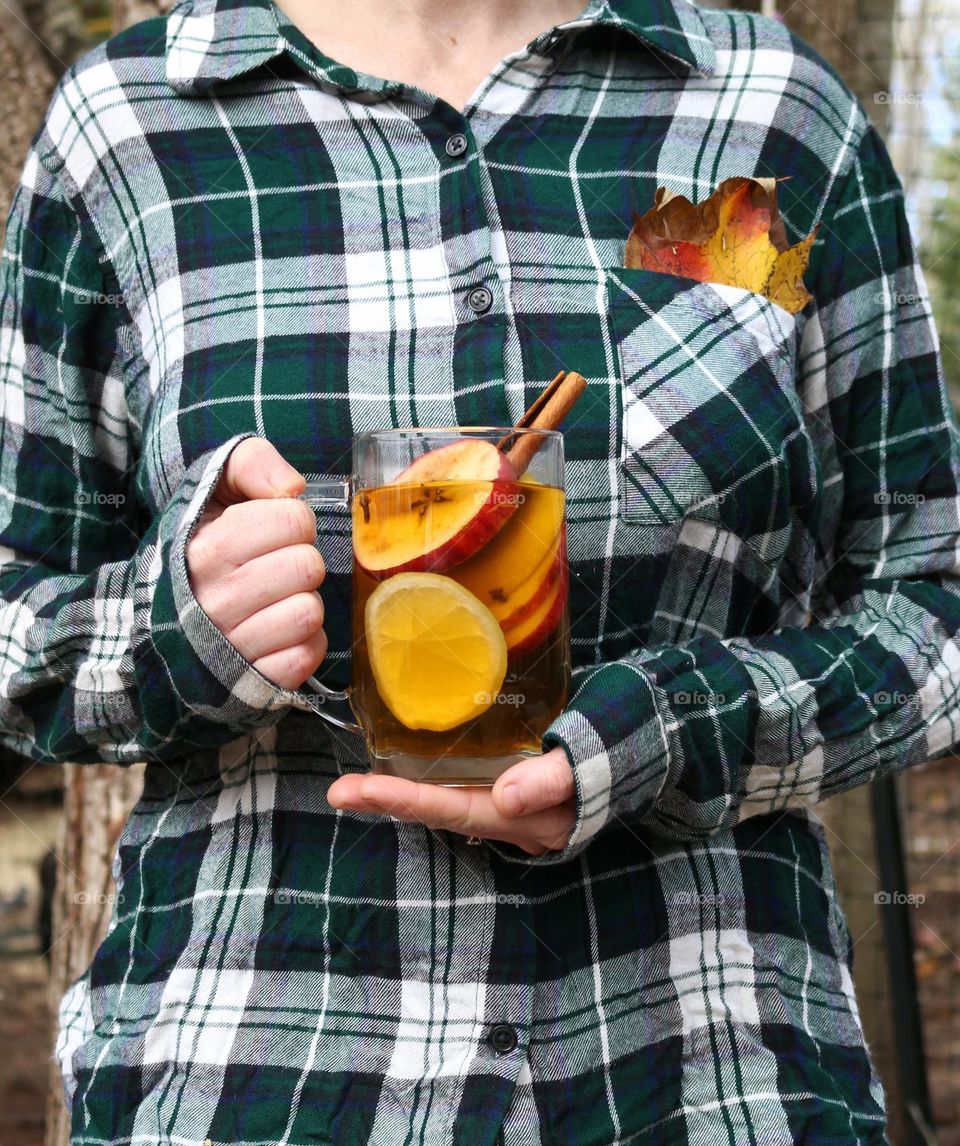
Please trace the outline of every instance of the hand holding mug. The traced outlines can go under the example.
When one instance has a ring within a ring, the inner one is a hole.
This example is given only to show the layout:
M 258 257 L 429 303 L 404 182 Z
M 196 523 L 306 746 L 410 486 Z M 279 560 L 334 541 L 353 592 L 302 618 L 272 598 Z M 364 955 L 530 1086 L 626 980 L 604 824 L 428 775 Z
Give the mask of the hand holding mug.
M 310 507 L 299 499 L 306 481 L 264 438 L 247 438 L 232 451 L 213 495 L 186 550 L 187 566 L 195 597 L 211 621 L 259 672 L 283 688 L 295 689 L 317 670 L 327 651 L 322 600 L 316 591 L 325 579 L 325 563 L 316 548 L 316 522 Z

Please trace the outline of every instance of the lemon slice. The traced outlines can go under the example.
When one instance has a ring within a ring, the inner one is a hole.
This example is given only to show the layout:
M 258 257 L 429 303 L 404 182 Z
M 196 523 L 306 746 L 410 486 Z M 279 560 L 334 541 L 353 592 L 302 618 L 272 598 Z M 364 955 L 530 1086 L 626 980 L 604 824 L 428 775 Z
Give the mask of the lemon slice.
M 490 610 L 469 591 L 439 573 L 399 573 L 378 585 L 367 601 L 364 618 L 369 661 L 379 695 L 396 718 L 408 728 L 444 732 L 482 714 L 494 703 L 507 669 L 507 648 L 503 632 Z

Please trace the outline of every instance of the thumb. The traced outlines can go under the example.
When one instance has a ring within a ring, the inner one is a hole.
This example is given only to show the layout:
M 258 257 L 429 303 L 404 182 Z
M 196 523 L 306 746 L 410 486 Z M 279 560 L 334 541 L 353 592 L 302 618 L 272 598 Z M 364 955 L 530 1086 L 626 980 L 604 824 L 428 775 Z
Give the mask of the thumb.
M 574 774 L 564 748 L 557 746 L 544 755 L 523 760 L 507 769 L 495 782 L 491 795 L 495 807 L 500 814 L 510 818 L 549 809 L 574 797 L 576 793 Z
M 302 475 L 284 459 L 270 442 L 262 438 L 253 437 L 242 440 L 230 454 L 217 488 L 216 498 L 225 506 L 249 499 L 284 497 L 294 497 L 303 492 L 306 483 Z

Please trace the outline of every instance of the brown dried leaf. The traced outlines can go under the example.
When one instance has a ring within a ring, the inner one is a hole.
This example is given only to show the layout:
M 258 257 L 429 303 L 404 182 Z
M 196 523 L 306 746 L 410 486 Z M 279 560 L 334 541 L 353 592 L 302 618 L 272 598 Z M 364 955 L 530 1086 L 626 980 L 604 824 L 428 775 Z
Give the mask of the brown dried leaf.
M 802 281 L 817 228 L 797 245 L 789 247 L 784 224 L 777 209 L 776 180 L 738 177 L 724 180 L 707 200 L 697 205 L 663 187 L 657 190 L 652 209 L 637 217 L 626 244 L 625 267 L 654 270 L 706 282 L 723 283 L 760 293 L 791 313 L 797 313 L 812 299 Z

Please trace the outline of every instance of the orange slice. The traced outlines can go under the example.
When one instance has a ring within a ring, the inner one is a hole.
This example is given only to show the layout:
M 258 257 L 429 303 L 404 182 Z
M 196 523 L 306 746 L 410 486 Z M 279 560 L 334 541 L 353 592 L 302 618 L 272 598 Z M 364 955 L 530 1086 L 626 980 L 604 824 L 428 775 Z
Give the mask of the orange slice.
M 489 610 L 474 595 L 449 578 L 437 573 L 400 573 L 379 584 L 367 601 L 364 618 L 369 661 L 379 695 L 394 716 L 408 728 L 444 732 L 482 714 L 494 703 L 507 670 L 507 649 L 503 631 Z

